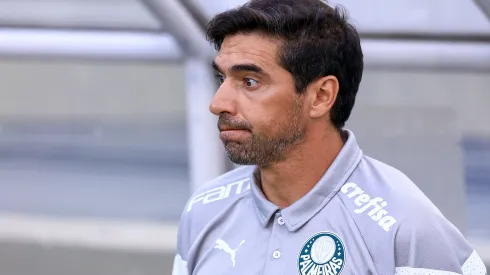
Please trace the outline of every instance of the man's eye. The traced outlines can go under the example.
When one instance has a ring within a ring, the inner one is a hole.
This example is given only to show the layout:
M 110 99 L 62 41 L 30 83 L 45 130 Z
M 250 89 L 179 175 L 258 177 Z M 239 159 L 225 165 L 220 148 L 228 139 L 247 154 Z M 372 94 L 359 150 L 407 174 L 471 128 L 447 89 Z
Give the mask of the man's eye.
M 223 84 L 223 83 L 225 79 L 225 77 L 221 75 L 217 74 L 218 75 L 215 75 L 217 81 L 219 85 Z
M 251 88 L 255 87 L 259 85 L 259 82 L 256 80 L 249 78 L 245 78 L 244 81 L 244 83 L 247 88 Z

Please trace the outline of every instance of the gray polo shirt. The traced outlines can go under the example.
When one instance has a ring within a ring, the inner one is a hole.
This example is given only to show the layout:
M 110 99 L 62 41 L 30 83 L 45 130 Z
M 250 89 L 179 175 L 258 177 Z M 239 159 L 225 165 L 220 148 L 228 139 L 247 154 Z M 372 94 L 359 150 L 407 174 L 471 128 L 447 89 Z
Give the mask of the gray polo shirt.
M 224 274 L 245 275 L 266 274 L 297 275 L 380 274 L 485 275 L 486 271 L 484 264 L 459 231 L 452 225 L 407 176 L 394 168 L 363 155 L 352 132 L 346 130 L 348 138 L 340 153 L 323 177 L 309 193 L 290 206 L 282 210 L 267 200 L 257 185 L 254 176 L 255 166 L 241 167 L 223 175 L 208 183 L 191 197 L 183 212 L 179 229 L 177 253 L 174 264 L 173 275 L 213 275 Z

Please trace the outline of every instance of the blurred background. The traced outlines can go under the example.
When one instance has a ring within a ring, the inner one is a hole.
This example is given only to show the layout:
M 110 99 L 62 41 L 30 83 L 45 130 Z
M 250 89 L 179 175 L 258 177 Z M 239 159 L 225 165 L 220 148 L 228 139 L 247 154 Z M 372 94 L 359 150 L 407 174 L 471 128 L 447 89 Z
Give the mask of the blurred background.
M 0 0 L 0 274 L 11 275 L 103 274 L 108 275 L 171 274 L 178 222 L 183 207 L 193 190 L 205 181 L 233 168 L 224 155 L 216 131 L 215 118 L 208 113 L 208 104 L 216 88 L 209 65 L 215 52 L 204 39 L 204 25 L 214 14 L 246 2 L 238 0 Z M 404 171 L 466 236 L 489 266 L 490 262 L 490 1 L 432 0 L 375 0 L 371 1 L 337 0 L 329 3 L 345 5 L 361 34 L 366 67 L 357 102 L 348 127 L 355 132 L 365 153 Z

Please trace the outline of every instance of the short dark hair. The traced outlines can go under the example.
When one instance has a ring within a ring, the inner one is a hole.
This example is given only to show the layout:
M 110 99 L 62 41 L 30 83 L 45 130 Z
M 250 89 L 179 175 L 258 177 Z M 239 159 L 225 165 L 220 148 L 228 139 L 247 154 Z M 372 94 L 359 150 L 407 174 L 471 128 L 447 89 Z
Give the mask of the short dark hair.
M 348 119 L 355 103 L 355 98 L 361 81 L 363 69 L 363 55 L 358 34 L 354 26 L 349 23 L 347 13 L 342 6 L 331 7 L 321 0 L 252 0 L 244 5 L 224 12 L 217 15 L 209 22 L 206 32 L 208 41 L 212 42 L 219 52 L 222 43 L 226 36 L 242 33 L 248 33 L 257 32 L 277 38 L 282 42 L 278 55 L 278 61 L 281 66 L 291 73 L 294 79 L 297 92 L 302 94 L 308 85 L 323 76 L 332 75 L 338 78 L 339 84 L 339 92 L 330 114 L 332 123 L 340 130 Z

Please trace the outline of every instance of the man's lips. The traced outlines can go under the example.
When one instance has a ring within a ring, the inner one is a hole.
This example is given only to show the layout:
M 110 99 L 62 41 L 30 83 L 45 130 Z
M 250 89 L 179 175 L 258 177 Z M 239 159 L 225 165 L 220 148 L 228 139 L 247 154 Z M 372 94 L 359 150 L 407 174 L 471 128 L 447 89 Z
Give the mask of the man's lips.
M 222 127 L 221 125 L 218 127 L 221 132 L 226 131 L 250 131 L 247 129 L 238 127 L 226 126 L 223 125 Z
M 232 141 L 239 140 L 243 139 L 244 135 L 250 134 L 250 131 L 242 129 L 225 128 L 221 128 L 223 129 L 220 129 L 220 139 L 224 141 Z

